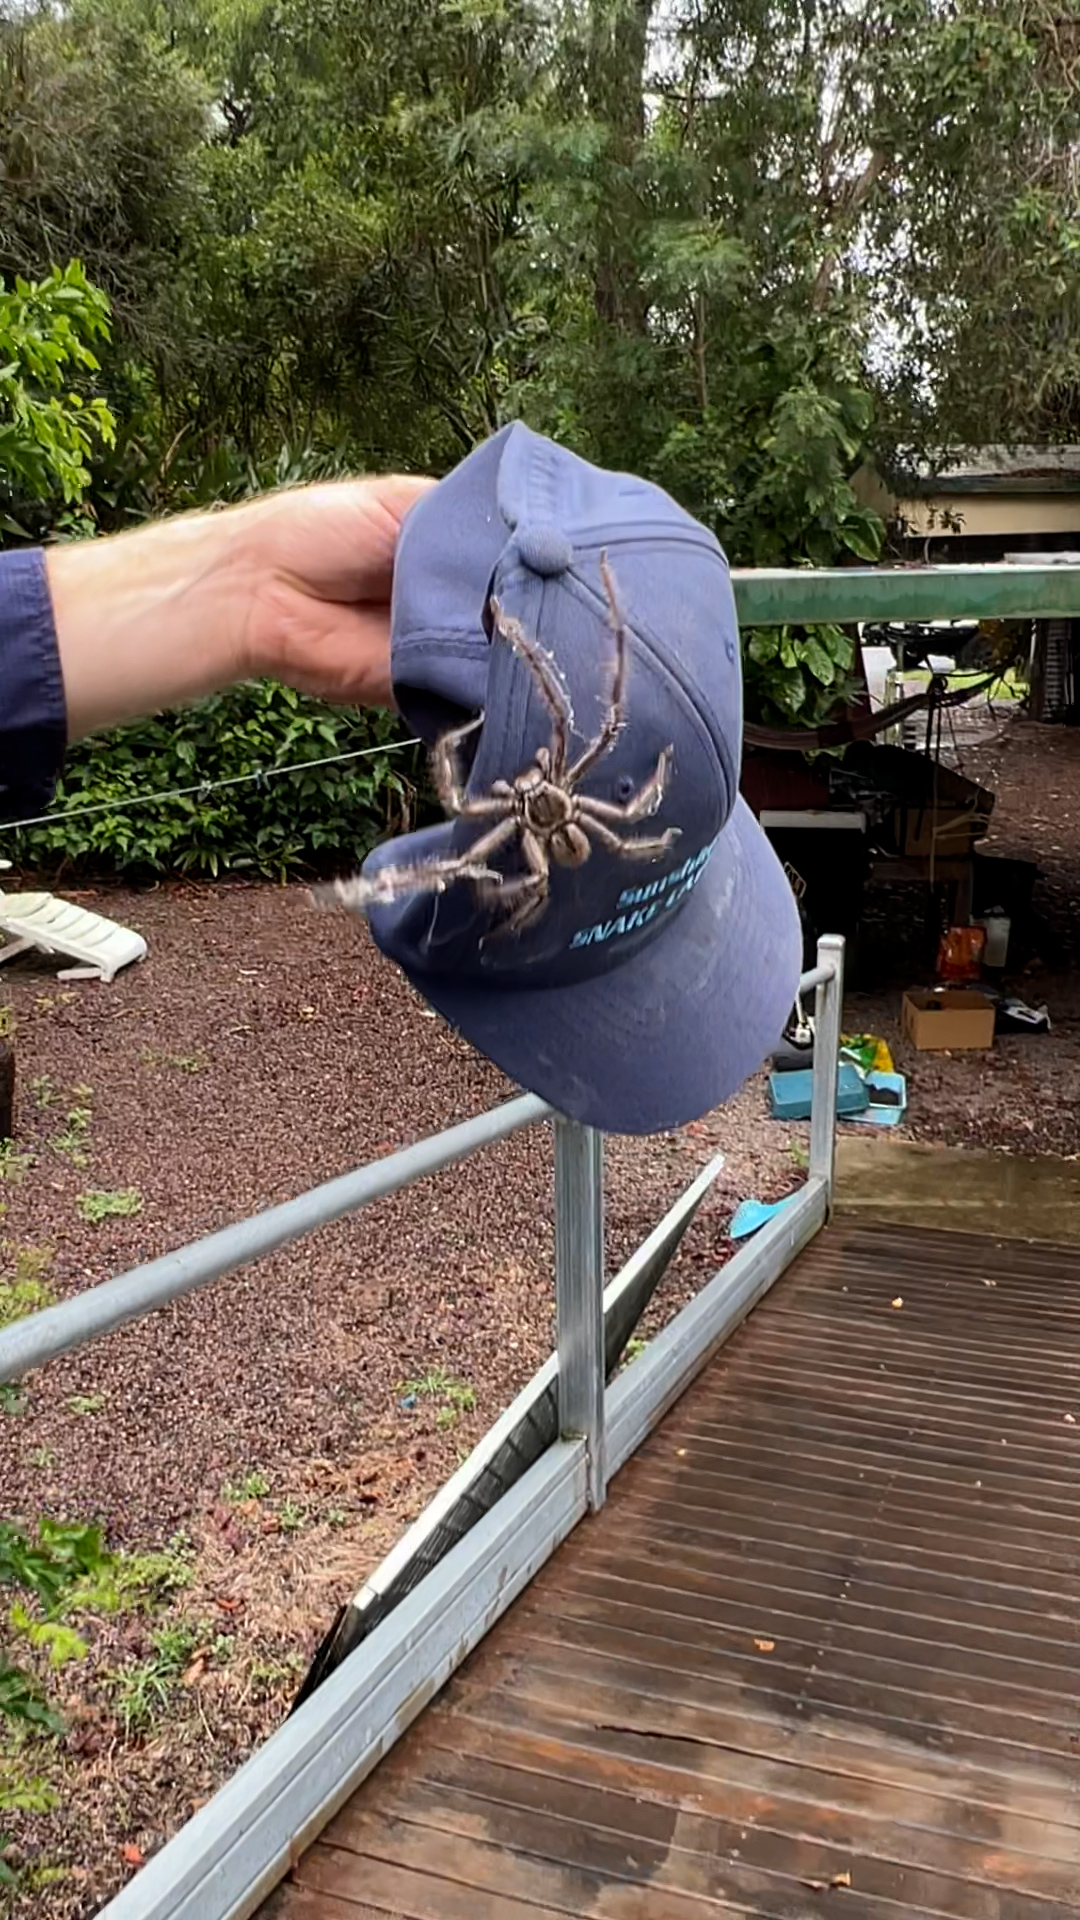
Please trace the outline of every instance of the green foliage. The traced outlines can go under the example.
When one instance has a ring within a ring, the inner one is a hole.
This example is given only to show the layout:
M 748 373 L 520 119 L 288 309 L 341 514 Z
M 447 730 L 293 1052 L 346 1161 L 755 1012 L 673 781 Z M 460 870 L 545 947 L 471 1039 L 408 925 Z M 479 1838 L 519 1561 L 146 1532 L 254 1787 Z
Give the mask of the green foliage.
M 8 1521 L 0 1521 L 0 1588 L 15 1591 L 8 1617 L 10 1628 L 31 1646 L 45 1650 L 51 1667 L 82 1656 L 86 1646 L 63 1618 L 77 1592 L 106 1576 L 112 1559 L 104 1547 L 100 1530 L 93 1526 L 70 1525 L 42 1518 L 33 1534 Z M 20 1667 L 0 1647 L 0 1720 L 52 1732 L 63 1731 L 63 1722 L 34 1677 Z
M 0 276 L 0 494 L 12 502 L 45 500 L 57 494 L 69 506 L 81 499 L 91 479 L 89 465 L 95 441 L 111 442 L 115 433 L 115 418 L 101 396 L 85 396 L 75 389 L 80 378 L 101 371 L 92 343 L 109 338 L 109 305 L 104 295 L 89 283 L 78 261 L 33 284 L 18 275 L 10 288 Z M 0 523 L 10 531 L 22 531 L 8 514 Z
M 14 1262 L 9 1272 L 0 1274 L 0 1329 L 32 1313 L 42 1311 L 53 1303 L 53 1296 L 43 1277 L 52 1262 L 52 1250 L 3 1241 L 0 1246 L 5 1263 Z
M 99 1224 L 108 1218 L 127 1218 L 138 1214 L 142 1211 L 144 1203 L 142 1194 L 136 1187 L 115 1190 L 89 1190 L 77 1196 L 76 1205 L 80 1218 L 91 1224 Z
M 49 1615 L 54 1615 L 61 1602 L 84 1581 L 97 1579 L 112 1565 L 99 1528 L 81 1524 L 69 1524 L 41 1518 L 32 1537 L 11 1522 L 0 1521 L 0 1587 L 20 1588 L 36 1599 Z
M 781 726 L 793 724 L 813 728 L 823 723 L 835 706 L 854 695 L 854 644 L 848 635 L 836 626 L 784 627 L 755 629 L 744 642 L 744 669 L 747 705 L 766 724 Z
M 83 1170 L 89 1163 L 90 1130 L 93 1118 L 92 1089 L 82 1087 L 73 1090 L 79 1103 L 68 1109 L 63 1130 L 51 1138 L 51 1145 L 55 1153 L 68 1159 L 73 1167 Z
M 446 1431 L 456 1425 L 462 1413 L 474 1410 L 476 1403 L 476 1394 L 472 1386 L 450 1375 L 444 1367 L 438 1366 L 415 1379 L 405 1383 L 398 1389 L 401 1394 L 432 1401 L 435 1406 L 436 1427 Z
M 92 1592 L 82 1591 L 81 1602 L 103 1612 L 121 1612 L 150 1609 L 189 1586 L 193 1578 L 193 1565 L 190 1541 L 183 1535 L 176 1535 L 166 1548 L 137 1552 L 122 1552 L 112 1557 Z
M 922 0 L 628 0 L 548 9 L 508 0 L 77 0 L 64 10 L 31 6 L 0 26 L 0 273 L 40 289 L 58 261 L 80 261 L 113 310 L 112 340 L 81 338 L 103 365 L 75 367 L 116 418 L 115 445 L 106 445 L 78 400 L 90 451 L 45 438 L 71 461 L 38 511 L 24 474 L 27 527 L 66 532 L 61 500 L 101 528 L 323 472 L 422 467 L 440 473 L 492 429 L 519 415 L 594 459 L 657 479 L 718 532 L 736 564 L 874 562 L 884 533 L 853 485 L 861 463 L 1080 431 L 1080 233 L 1073 179 L 1080 124 L 1073 45 L 1054 0 L 1010 0 L 969 8 Z M 378 761 L 129 813 L 112 809 L 28 839 L 20 856 L 211 874 L 230 864 L 263 875 L 363 850 L 408 797 Z M 70 805 L 316 755 L 319 745 L 385 743 L 388 731 L 244 689 L 182 721 L 168 718 L 74 753 L 64 796 Z M 753 719 L 821 719 L 844 694 L 846 668 L 829 639 L 806 633 L 747 663 L 747 712 Z M 47 410 L 60 392 L 37 385 L 30 399 Z
M 255 1468 L 245 1473 L 239 1480 L 226 1483 L 223 1491 L 225 1500 L 237 1504 L 260 1500 L 268 1496 L 271 1490 L 269 1479 L 261 1469 Z
M 186 1622 L 176 1622 L 157 1629 L 151 1636 L 151 1656 L 144 1661 L 119 1671 L 112 1676 L 112 1687 L 118 1713 L 127 1737 L 144 1732 L 169 1707 L 176 1688 L 198 1644 L 196 1629 Z
M 225 869 L 278 879 L 295 866 L 363 855 L 382 831 L 398 825 L 411 802 L 414 755 L 384 752 L 402 732 L 393 716 L 337 710 L 269 682 L 246 684 L 178 715 L 154 719 L 76 747 L 69 757 L 56 808 L 98 807 L 90 816 L 23 831 L 13 842 L 18 860 L 47 869 L 59 861 L 155 872 L 177 871 L 215 875 Z M 170 792 L 179 787 L 190 791 L 151 806 L 112 804 L 140 794 Z M 304 763 L 371 749 L 369 756 L 337 765 L 304 767 Z M 201 782 L 237 781 L 237 785 L 203 796 Z M 300 768 L 263 781 L 246 777 L 283 766 Z
M 0 1182 L 6 1182 L 11 1185 L 21 1185 L 33 1161 L 33 1155 L 26 1151 L 20 1151 L 12 1140 L 0 1140 Z
M 105 1395 L 101 1393 L 93 1394 L 78 1394 L 71 1396 L 67 1403 L 69 1411 L 79 1417 L 93 1416 L 104 1409 L 106 1402 Z
M 152 1609 L 190 1584 L 193 1574 L 190 1543 L 179 1535 L 164 1549 L 141 1553 L 109 1553 L 97 1527 L 41 1519 L 31 1531 L 10 1522 L 0 1522 L 0 1590 L 12 1595 L 7 1614 L 8 1633 L 28 1649 L 37 1673 L 17 1664 L 10 1651 L 0 1645 L 0 1726 L 5 1732 L 5 1752 L 0 1757 L 0 1812 L 49 1813 L 60 1801 L 49 1780 L 23 1770 L 20 1752 L 39 1752 L 42 1739 L 64 1733 L 65 1724 L 38 1675 L 87 1657 L 89 1643 L 76 1622 L 103 1614 Z M 154 1700 L 163 1700 L 194 1645 L 194 1630 L 182 1621 L 161 1626 L 151 1637 L 152 1660 L 113 1680 L 125 1729 L 133 1732 L 151 1716 Z M 8 1869 L 0 1873 L 0 1888 L 15 1886 L 17 1877 Z M 3 1864 L 4 1835 L 0 1831 L 0 1868 Z

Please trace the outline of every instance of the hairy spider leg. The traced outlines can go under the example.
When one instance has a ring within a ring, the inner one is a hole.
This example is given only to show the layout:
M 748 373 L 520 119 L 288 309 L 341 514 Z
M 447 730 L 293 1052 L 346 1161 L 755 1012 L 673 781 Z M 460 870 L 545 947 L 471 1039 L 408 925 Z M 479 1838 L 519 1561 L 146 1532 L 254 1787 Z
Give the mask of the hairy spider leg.
M 549 776 L 556 785 L 562 782 L 573 722 L 573 716 L 569 695 L 552 657 L 537 643 L 528 638 L 520 622 L 505 612 L 493 595 L 490 604 L 495 630 L 525 663 L 532 673 L 552 721 Z
M 549 893 L 549 870 L 547 854 L 542 841 L 526 826 L 521 834 L 521 850 L 529 869 L 527 873 L 502 882 L 497 894 L 497 901 L 501 905 L 517 902 L 506 918 L 485 937 L 485 941 L 523 931 L 541 917 L 546 907 Z M 481 899 L 487 892 L 487 888 L 480 888 Z
M 600 570 L 608 605 L 608 623 L 615 638 L 615 656 L 609 705 L 600 731 L 568 770 L 564 784 L 569 788 L 574 787 L 611 748 L 626 723 L 625 698 L 628 656 L 626 625 L 619 605 L 613 576 L 605 552 L 600 559 Z
M 497 804 L 505 816 L 494 827 L 484 834 L 460 856 L 459 864 L 471 865 L 480 864 L 517 833 L 520 823 L 516 813 L 507 813 L 505 802 L 498 800 Z M 497 875 L 501 892 L 503 884 L 501 875 Z
M 590 836 L 610 852 L 626 859 L 655 860 L 661 857 L 672 848 L 681 837 L 681 828 L 670 828 L 660 835 L 624 838 L 595 818 L 589 817 L 586 823 L 586 829 Z
M 465 793 L 466 781 L 460 764 L 459 747 L 465 739 L 483 725 L 484 718 L 482 714 L 463 726 L 439 736 L 432 751 L 431 763 L 438 795 L 445 812 L 453 815 L 476 818 L 495 817 L 506 810 L 501 800 L 485 798 L 469 799 Z
M 468 879 L 497 887 L 502 878 L 499 872 L 466 855 L 455 859 L 435 860 L 385 867 L 372 878 L 359 874 L 347 880 L 339 879 L 314 889 L 313 896 L 317 904 L 339 906 L 361 913 L 371 904 L 387 904 L 408 893 L 441 892 L 458 879 Z
M 622 804 L 608 802 L 581 795 L 576 802 L 579 813 L 590 820 L 599 820 L 614 824 L 632 824 L 655 813 L 661 804 L 673 758 L 673 749 L 669 747 L 662 750 L 654 770 L 635 795 Z

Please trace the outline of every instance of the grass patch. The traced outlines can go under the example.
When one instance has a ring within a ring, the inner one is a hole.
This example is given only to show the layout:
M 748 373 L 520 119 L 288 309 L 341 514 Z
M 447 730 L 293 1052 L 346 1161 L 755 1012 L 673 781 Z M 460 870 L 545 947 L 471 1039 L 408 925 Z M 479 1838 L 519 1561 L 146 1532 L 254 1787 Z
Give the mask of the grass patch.
M 78 1169 L 84 1169 L 90 1164 L 90 1130 L 93 1116 L 92 1108 L 88 1103 L 68 1108 L 64 1130 L 53 1136 L 50 1143 L 55 1153 L 69 1161 L 72 1166 Z
M 29 1152 L 20 1152 L 12 1139 L 0 1140 L 0 1180 L 14 1186 L 22 1183 L 33 1162 L 33 1155 Z
M 226 1482 L 223 1490 L 224 1498 L 232 1504 L 241 1504 L 264 1499 L 270 1494 L 271 1487 L 269 1479 L 261 1469 L 255 1468 L 250 1470 L 238 1480 Z
M 161 1627 L 151 1635 L 151 1654 L 147 1659 L 109 1675 L 109 1686 L 119 1719 L 128 1738 L 145 1732 L 169 1709 L 176 1690 L 199 1644 L 199 1635 L 195 1626 L 188 1622 L 178 1621 Z
M 108 1218 L 133 1217 L 142 1211 L 144 1203 L 140 1190 L 134 1187 L 117 1190 L 91 1190 L 78 1195 L 76 1203 L 77 1210 L 83 1221 L 97 1225 Z
M 469 1384 L 450 1375 L 445 1368 L 437 1367 L 415 1379 L 404 1383 L 397 1390 L 407 1400 L 428 1400 L 436 1404 L 435 1422 L 439 1430 L 447 1430 L 456 1425 L 462 1413 L 471 1412 L 476 1406 L 476 1392 Z
M 112 1572 L 118 1610 L 153 1608 L 189 1586 L 194 1576 L 193 1548 L 187 1536 L 181 1533 L 174 1536 L 166 1548 L 139 1552 L 124 1551 L 116 1556 Z
M 186 1074 L 196 1074 L 206 1070 L 210 1063 L 209 1057 L 205 1050 L 199 1049 L 189 1053 L 169 1053 L 150 1048 L 144 1048 L 142 1052 L 143 1064 L 150 1068 L 159 1068 L 163 1067 Z
M 52 1250 L 11 1242 L 0 1243 L 0 1250 L 13 1264 L 11 1271 L 0 1278 L 0 1328 L 6 1327 L 32 1313 L 40 1311 L 53 1304 L 54 1297 L 44 1278 L 53 1258 Z
M 99 1392 L 92 1394 L 78 1394 L 71 1397 L 67 1402 L 67 1406 L 70 1412 L 81 1417 L 93 1416 L 102 1411 L 106 1404 L 106 1397 L 103 1393 Z

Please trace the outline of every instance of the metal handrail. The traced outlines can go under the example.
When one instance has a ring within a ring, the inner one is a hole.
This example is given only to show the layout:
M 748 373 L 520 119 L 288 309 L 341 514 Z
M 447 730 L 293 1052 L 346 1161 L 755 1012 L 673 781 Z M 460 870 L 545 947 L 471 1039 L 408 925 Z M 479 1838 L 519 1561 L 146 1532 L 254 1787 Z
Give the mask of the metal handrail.
M 325 1183 L 20 1320 L 0 1332 L 0 1383 L 14 1380 L 48 1360 L 82 1346 L 316 1230 L 457 1161 L 551 1114 L 550 1106 L 535 1096 L 527 1094 Z
M 0 1383 L 13 1382 L 51 1359 L 79 1348 L 316 1230 L 547 1117 L 556 1120 L 557 1273 L 574 1273 L 577 1286 L 579 1263 L 586 1259 L 592 1274 L 585 1291 L 590 1302 L 602 1292 L 602 1178 L 597 1132 L 560 1118 L 545 1101 L 529 1093 L 240 1221 L 19 1320 L 0 1332 Z M 827 958 L 801 977 L 800 994 L 822 989 L 835 971 L 832 946 Z M 566 1379 L 578 1379 L 577 1360 L 567 1367 Z M 590 1336 L 590 1351 L 602 1337 L 602 1327 Z M 583 1152 L 589 1160 L 585 1172 L 577 1164 Z
M 745 626 L 828 623 L 933 621 L 969 618 L 1044 619 L 1080 616 L 1080 564 L 1065 561 L 1058 563 L 1000 563 L 951 566 L 849 567 L 834 569 L 733 569 L 731 576 L 740 623 Z

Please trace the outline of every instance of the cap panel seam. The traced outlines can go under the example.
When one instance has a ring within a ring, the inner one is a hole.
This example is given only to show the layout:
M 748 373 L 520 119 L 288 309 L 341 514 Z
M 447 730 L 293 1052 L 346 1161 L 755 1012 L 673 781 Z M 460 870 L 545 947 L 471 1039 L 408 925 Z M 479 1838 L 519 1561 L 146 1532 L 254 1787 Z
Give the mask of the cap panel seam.
M 692 684 L 676 663 L 670 660 L 648 624 L 633 616 L 627 616 L 627 624 L 647 649 L 657 665 L 677 687 L 695 724 L 704 734 L 720 762 L 726 784 L 728 804 L 726 819 L 730 817 L 738 795 L 738 786 L 727 743 L 720 731 L 710 723 Z M 561 584 L 594 612 L 606 619 L 607 607 L 590 585 L 575 569 L 562 577 Z

